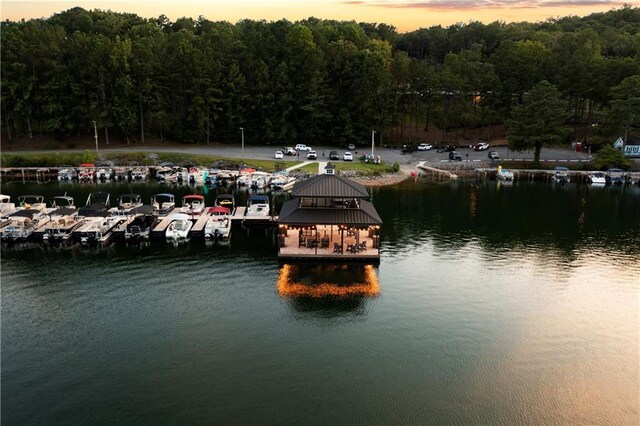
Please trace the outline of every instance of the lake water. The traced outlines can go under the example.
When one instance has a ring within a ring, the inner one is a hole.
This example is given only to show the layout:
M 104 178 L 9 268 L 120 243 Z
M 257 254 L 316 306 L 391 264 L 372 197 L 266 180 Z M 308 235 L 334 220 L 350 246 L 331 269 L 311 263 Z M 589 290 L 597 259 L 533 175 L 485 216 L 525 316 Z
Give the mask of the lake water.
M 102 249 L 18 247 L 2 249 L 2 424 L 119 423 L 269 423 L 273 424 L 486 423 L 500 424 L 545 423 L 598 423 L 637 424 L 639 416 L 640 188 L 594 188 L 572 184 L 560 187 L 536 183 L 497 187 L 496 182 L 440 184 L 408 182 L 398 186 L 372 190 L 373 201 L 383 219 L 380 267 L 279 267 L 271 232 L 235 230 L 230 247 L 208 246 L 198 239 L 176 247 L 157 242 L 145 247 L 114 244 Z M 82 205 L 92 186 L 3 184 L 2 193 L 60 195 L 67 190 Z M 112 197 L 135 190 L 146 198 L 167 188 L 153 185 L 107 185 Z M 189 190 L 173 189 L 178 196 Z

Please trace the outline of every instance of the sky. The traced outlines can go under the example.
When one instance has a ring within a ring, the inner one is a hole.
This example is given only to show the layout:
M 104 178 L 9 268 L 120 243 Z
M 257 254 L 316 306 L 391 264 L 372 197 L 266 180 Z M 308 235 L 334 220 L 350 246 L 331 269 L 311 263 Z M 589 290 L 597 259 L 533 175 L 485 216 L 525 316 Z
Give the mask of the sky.
M 148 18 L 164 14 L 172 20 L 185 16 L 196 18 L 201 15 L 210 20 L 236 22 L 242 19 L 266 20 L 272 21 L 284 18 L 293 21 L 310 17 L 365 22 L 385 23 L 395 26 L 401 33 L 435 25 L 447 26 L 458 22 L 465 23 L 473 20 L 489 23 L 497 20 L 506 22 L 521 21 L 542 21 L 549 18 L 571 15 L 583 16 L 596 12 L 601 12 L 620 7 L 624 3 L 616 0 L 297 0 L 190 0 L 184 1 L 156 0 L 122 1 L 80 0 L 76 1 L 40 0 L 2 1 L 0 15 L 4 21 L 48 17 L 54 14 L 77 6 L 87 9 L 99 9 L 133 13 Z M 638 1 L 626 1 L 633 4 Z

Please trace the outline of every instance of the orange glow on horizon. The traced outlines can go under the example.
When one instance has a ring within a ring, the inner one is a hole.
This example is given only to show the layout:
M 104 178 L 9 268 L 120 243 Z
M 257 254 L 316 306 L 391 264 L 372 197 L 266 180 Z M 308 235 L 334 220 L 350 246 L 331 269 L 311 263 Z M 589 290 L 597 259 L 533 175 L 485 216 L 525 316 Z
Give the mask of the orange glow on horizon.
M 178 3 L 165 0 L 153 1 L 118 1 L 90 0 L 68 1 L 2 1 L 2 19 L 15 21 L 49 17 L 54 14 L 75 7 L 133 13 L 146 18 L 158 17 L 161 13 L 173 20 L 185 16 L 196 19 L 201 16 L 213 21 L 226 21 L 234 23 L 244 19 L 276 21 L 282 19 L 293 21 L 305 19 L 311 17 L 349 21 L 385 23 L 396 27 L 399 32 L 406 32 L 435 25 L 447 26 L 459 22 L 479 21 L 487 23 L 497 21 L 511 22 L 520 21 L 543 21 L 550 18 L 572 15 L 584 16 L 591 13 L 607 11 L 622 4 L 615 1 L 590 5 L 584 3 L 568 6 L 552 6 L 541 2 L 515 3 L 511 6 L 499 7 L 487 7 L 476 1 L 468 5 L 460 1 L 429 4 L 418 2 L 407 2 L 316 0 L 301 2 L 290 0 L 261 1 L 257 0 L 218 0 L 214 2 L 196 0 L 186 3 Z

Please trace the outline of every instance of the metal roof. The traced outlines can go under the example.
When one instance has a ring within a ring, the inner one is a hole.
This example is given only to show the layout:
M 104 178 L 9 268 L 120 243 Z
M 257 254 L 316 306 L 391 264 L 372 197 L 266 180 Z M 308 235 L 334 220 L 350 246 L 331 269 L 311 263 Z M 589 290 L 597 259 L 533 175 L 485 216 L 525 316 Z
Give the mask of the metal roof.
M 370 202 L 363 200 L 359 202 L 361 208 L 355 209 L 331 208 L 299 208 L 299 200 L 293 199 L 284 203 L 279 215 L 278 223 L 290 225 L 314 225 L 318 224 L 329 225 L 381 225 L 382 221 L 375 208 Z
M 358 183 L 343 177 L 334 175 L 321 174 L 314 177 L 296 183 L 292 190 L 292 197 L 298 197 L 351 198 L 368 198 L 369 194 L 365 187 Z

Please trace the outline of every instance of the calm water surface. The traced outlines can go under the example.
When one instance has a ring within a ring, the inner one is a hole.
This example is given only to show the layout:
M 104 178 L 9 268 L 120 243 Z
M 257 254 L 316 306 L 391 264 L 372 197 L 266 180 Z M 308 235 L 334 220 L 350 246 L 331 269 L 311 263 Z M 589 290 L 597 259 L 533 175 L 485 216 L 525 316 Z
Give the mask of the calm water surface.
M 509 187 L 465 182 L 449 185 L 410 182 L 396 187 L 373 190 L 373 200 L 384 222 L 380 268 L 300 267 L 278 265 L 273 235 L 267 232 L 235 230 L 230 247 L 208 246 L 198 239 L 177 247 L 159 244 L 143 247 L 117 244 L 101 249 L 23 247 L 2 249 L 2 424 L 116 423 L 419 423 L 639 423 L 640 189 L 524 184 Z M 28 186 L 5 184 L 2 193 L 59 195 L 67 190 L 81 205 L 92 188 L 69 185 Z M 165 188 L 153 185 L 107 187 L 114 197 L 132 190 L 148 196 Z

